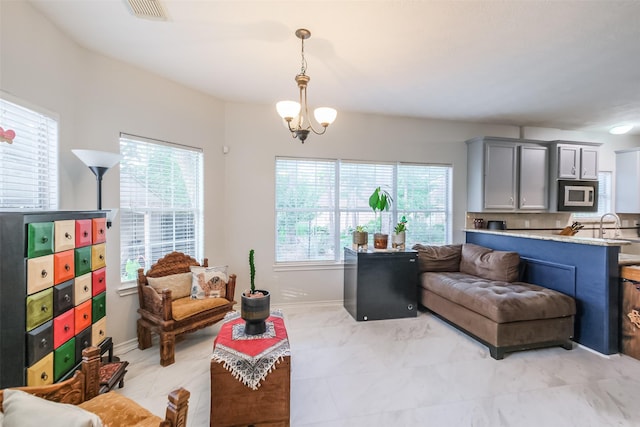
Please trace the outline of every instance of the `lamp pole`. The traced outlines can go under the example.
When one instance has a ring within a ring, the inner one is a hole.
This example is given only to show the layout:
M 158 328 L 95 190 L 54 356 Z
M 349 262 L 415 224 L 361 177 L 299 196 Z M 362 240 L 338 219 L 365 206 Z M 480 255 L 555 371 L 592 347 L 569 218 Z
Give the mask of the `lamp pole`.
M 96 175 L 97 185 L 97 202 L 98 210 L 102 210 L 102 205 L 101 201 L 102 197 L 102 179 L 103 175 L 107 172 L 109 168 L 105 167 L 95 166 L 89 166 L 89 169 Z

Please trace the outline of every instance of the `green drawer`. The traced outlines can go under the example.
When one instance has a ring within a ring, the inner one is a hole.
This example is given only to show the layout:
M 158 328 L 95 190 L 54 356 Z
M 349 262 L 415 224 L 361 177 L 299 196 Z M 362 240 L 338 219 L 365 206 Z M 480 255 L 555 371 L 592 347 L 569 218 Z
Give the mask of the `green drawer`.
M 80 276 L 87 273 L 91 272 L 91 245 L 86 247 L 78 248 L 75 249 L 75 276 Z
M 73 337 L 63 344 L 54 351 L 54 381 L 57 381 L 75 365 L 75 337 Z
M 93 298 L 92 307 L 92 322 L 94 323 L 102 318 L 106 315 L 106 292 L 104 292 Z
M 53 288 L 49 288 L 26 297 L 26 330 L 30 331 L 36 327 L 53 318 Z
M 54 222 L 46 222 L 44 223 L 32 223 L 28 224 L 28 239 L 27 254 L 28 258 L 33 258 L 51 254 L 54 252 Z

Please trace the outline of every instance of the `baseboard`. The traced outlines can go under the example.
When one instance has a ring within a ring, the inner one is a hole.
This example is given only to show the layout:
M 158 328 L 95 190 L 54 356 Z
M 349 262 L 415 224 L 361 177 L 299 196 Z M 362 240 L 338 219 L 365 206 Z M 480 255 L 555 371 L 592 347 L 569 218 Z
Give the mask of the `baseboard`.
M 137 338 L 133 338 L 133 339 L 114 345 L 114 354 L 117 356 L 124 354 L 128 352 L 137 348 L 138 348 L 138 342 Z
M 327 300 L 325 301 L 321 301 L 299 302 L 300 301 L 295 302 L 279 303 L 278 304 L 272 303 L 272 308 L 284 308 L 282 309 L 297 307 L 343 307 L 343 300 Z

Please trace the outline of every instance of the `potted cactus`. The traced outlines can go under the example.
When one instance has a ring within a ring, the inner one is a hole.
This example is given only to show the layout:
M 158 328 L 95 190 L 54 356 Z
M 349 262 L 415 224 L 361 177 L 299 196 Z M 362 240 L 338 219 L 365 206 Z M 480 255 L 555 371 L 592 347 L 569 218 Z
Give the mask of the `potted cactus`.
M 390 194 L 379 186 L 373 192 L 369 199 L 369 205 L 373 210 L 376 215 L 376 224 L 379 218 L 379 232 L 374 234 L 374 249 L 386 249 L 388 242 L 388 234 L 382 234 L 382 226 L 381 211 L 388 211 L 393 200 Z
M 354 246 L 358 247 L 366 247 L 368 240 L 368 234 L 366 226 L 358 225 L 352 234 L 352 242 Z
M 264 290 L 257 290 L 255 287 L 255 252 L 252 248 L 249 253 L 250 279 L 250 289 L 246 290 L 241 296 L 241 316 L 245 321 L 245 333 L 248 335 L 258 335 L 266 332 L 266 325 L 265 320 L 270 316 L 270 295 L 268 291 Z

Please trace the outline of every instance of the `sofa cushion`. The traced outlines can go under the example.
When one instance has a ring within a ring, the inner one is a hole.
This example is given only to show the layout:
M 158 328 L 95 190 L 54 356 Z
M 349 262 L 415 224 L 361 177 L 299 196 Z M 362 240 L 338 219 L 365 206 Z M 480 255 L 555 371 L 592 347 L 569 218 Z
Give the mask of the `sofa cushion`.
M 135 427 L 158 426 L 162 420 L 132 400 L 115 392 L 112 391 L 107 393 L 99 395 L 88 401 L 82 403 L 78 406 L 99 416 L 104 422 L 106 426 L 122 426 Z
M 189 297 L 179 299 L 172 302 L 172 316 L 174 320 L 179 321 L 204 311 L 228 304 L 231 302 L 225 298 L 211 298 L 194 300 Z
M 460 272 L 426 272 L 421 275 L 421 286 L 425 289 L 490 319 L 498 323 L 502 323 L 540 319 L 548 319 L 575 315 L 575 302 L 573 298 L 556 291 L 532 284 L 517 282 L 512 283 L 488 280 Z
M 459 271 L 462 245 L 458 244 L 457 245 L 427 246 L 419 244 L 415 244 L 412 249 L 418 251 L 418 268 L 419 272 L 434 271 L 445 271 L 452 272 Z
M 8 427 L 102 427 L 103 423 L 98 415 L 74 405 L 52 402 L 20 390 L 8 389 L 4 391 L 3 409 L 4 415 L 3 426 Z
M 489 280 L 493 280 L 511 282 L 518 280 L 520 269 L 520 258 L 518 253 L 514 252 L 497 251 L 489 248 L 469 243 L 462 244 L 460 267 L 459 272 L 465 273 Z
M 174 300 L 189 296 L 191 292 L 192 276 L 191 272 L 187 272 L 158 277 L 147 277 L 147 283 L 159 293 L 165 289 L 171 290 L 171 298 Z

